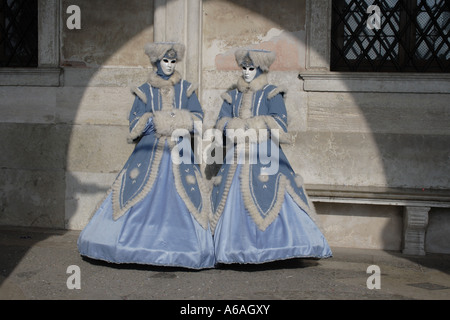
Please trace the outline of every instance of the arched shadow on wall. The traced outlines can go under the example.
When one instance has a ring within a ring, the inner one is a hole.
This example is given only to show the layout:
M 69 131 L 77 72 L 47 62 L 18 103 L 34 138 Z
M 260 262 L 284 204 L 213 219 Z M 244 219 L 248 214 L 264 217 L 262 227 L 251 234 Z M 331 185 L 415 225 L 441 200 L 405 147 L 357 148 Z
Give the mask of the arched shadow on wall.
M 423 122 L 411 123 L 407 125 L 413 133 L 416 127 L 421 127 L 420 133 L 409 140 L 400 132 L 396 132 L 394 128 L 398 126 L 400 120 L 404 126 L 406 124 L 397 117 L 386 118 L 386 113 L 392 112 L 385 106 L 379 106 L 375 111 L 372 104 L 367 103 L 367 93 L 352 94 L 353 98 L 371 131 L 366 134 L 371 136 L 379 147 L 379 155 L 382 162 L 385 178 L 388 186 L 402 186 L 403 180 L 398 178 L 398 172 L 402 169 L 403 175 L 414 176 L 413 181 L 416 187 L 431 188 L 436 187 L 433 172 L 419 172 L 412 166 L 405 169 L 403 161 L 414 158 L 414 162 L 419 163 L 433 161 L 426 155 L 434 151 L 436 139 L 440 141 L 447 138 L 440 134 L 428 135 L 422 134 L 433 132 L 433 121 L 425 123 L 428 128 L 424 128 Z M 66 184 L 69 179 L 71 183 L 78 184 L 77 189 L 86 191 L 80 197 L 94 193 L 106 192 L 107 188 L 98 183 L 86 184 L 66 171 L 68 158 L 69 145 L 74 125 L 59 122 L 55 119 L 56 125 L 45 125 L 40 133 L 43 137 L 47 135 L 51 137 L 46 148 L 46 155 L 40 155 L 45 160 L 53 161 L 57 166 L 56 174 L 60 183 L 52 189 L 54 193 L 53 199 L 61 201 L 60 214 L 64 215 L 64 205 L 66 198 L 72 195 L 66 195 L 66 190 L 58 187 Z M 252 0 L 227 0 L 232 4 L 263 16 L 277 24 L 281 30 L 290 30 L 293 25 L 288 25 L 286 20 L 272 8 L 268 9 L 272 2 Z M 149 25 L 136 26 L 135 28 L 123 28 L 124 32 L 129 32 L 121 36 L 119 41 L 112 35 L 108 50 L 113 54 L 125 45 L 124 39 L 131 39 Z M 68 117 L 74 120 L 85 92 L 81 83 L 79 89 L 70 93 L 70 111 Z M 14 257 L 15 261 L 9 261 L 8 274 L 1 274 L 4 278 L 13 270 L 13 266 L 18 264 L 26 252 Z M 102 11 L 107 10 L 99 3 L 98 18 L 102 18 Z M 55 223 L 63 227 L 65 223 L 64 218 L 60 216 L 61 220 Z M 440 168 L 439 175 L 446 172 L 450 175 L 448 169 Z M 76 211 L 76 200 L 70 210 Z M 370 98 L 376 100 L 376 94 L 369 94 Z M 439 154 L 440 160 L 447 154 L 443 152 Z M 277 7 L 290 1 L 283 1 L 283 3 L 278 2 Z M 396 97 L 400 100 L 404 97 L 399 93 Z M 29 135 L 32 136 L 34 129 L 30 129 Z M 132 14 L 124 10 L 123 15 Z M 83 86 L 89 87 L 89 80 Z M 410 102 L 414 103 L 414 95 L 412 97 Z M 49 154 L 56 155 L 47 159 Z M 430 163 L 429 168 L 433 168 L 433 163 Z M 131 108 L 131 98 L 130 105 L 123 108 Z M 130 16 L 130 21 L 136 22 Z M 305 40 L 298 37 L 298 41 Z M 295 83 L 295 87 L 302 83 Z M 96 28 L 101 28 L 100 23 Z M 416 107 L 420 108 L 420 102 Z M 74 123 L 69 119 L 68 123 Z M 53 141 L 59 141 L 53 145 Z M 101 49 L 96 47 L 96 51 Z
M 349 152 L 350 158 L 333 159 L 324 162 L 334 170 L 339 170 L 352 164 L 356 167 L 355 171 L 361 170 L 361 162 L 373 163 L 370 158 L 377 158 L 378 169 L 367 168 L 369 178 L 371 170 L 378 170 L 377 175 L 384 177 L 377 183 L 384 184 L 388 188 L 407 188 L 428 191 L 446 186 L 445 176 L 450 176 L 450 169 L 444 165 L 446 158 L 450 158 L 450 151 L 440 148 L 448 138 L 443 134 L 446 123 L 438 114 L 445 111 L 441 100 L 437 95 L 408 92 L 393 92 L 387 105 L 382 102 L 383 90 L 371 92 L 358 91 L 354 92 L 350 89 L 346 92 L 315 92 L 327 96 L 331 100 L 338 100 L 332 103 L 333 109 L 323 118 L 327 123 L 319 126 L 328 142 L 336 143 L 335 148 L 349 146 L 351 150 L 340 150 L 341 153 Z M 305 33 L 298 32 L 306 23 L 306 1 L 294 2 L 299 9 L 298 17 L 292 14 L 296 9 L 289 0 L 280 1 L 275 10 L 270 2 L 253 0 L 227 0 L 232 5 L 268 20 L 280 29 L 289 32 L 298 43 L 305 45 Z M 389 213 L 394 215 L 393 224 L 397 223 L 397 227 L 387 226 L 380 237 L 393 249 L 401 249 L 402 217 L 402 207 L 397 207 Z M 352 100 L 351 110 L 348 117 L 333 118 L 336 108 L 348 113 L 348 108 L 339 104 L 339 99 L 345 104 Z M 353 128 L 352 117 L 360 117 L 360 124 L 365 123 L 364 127 Z M 431 107 L 436 114 L 423 112 L 424 103 Z M 325 150 L 321 155 L 325 158 L 330 157 L 330 150 Z M 363 150 L 367 141 L 373 145 L 372 149 Z M 125 44 L 117 42 L 113 44 L 118 50 Z M 351 88 L 354 83 L 343 81 L 345 87 Z M 375 214 L 375 218 L 390 218 L 383 214 Z M 322 52 L 321 48 L 311 47 L 312 51 Z M 302 86 L 301 79 L 292 86 Z M 296 26 L 291 23 L 295 19 L 301 26 Z M 404 107 L 413 112 L 405 115 Z M 393 231 L 398 231 L 397 239 L 392 235 Z M 337 128 L 336 133 L 327 128 Z M 370 215 L 362 211 L 361 216 Z M 134 28 L 135 32 L 140 32 L 139 28 Z M 316 132 L 306 137 L 312 138 Z M 130 34 L 126 37 L 132 38 L 134 34 Z M 351 175 L 351 171 L 343 170 Z M 416 115 L 423 114 L 422 118 Z M 113 55 L 116 50 L 111 50 Z M 290 19 L 285 18 L 289 15 Z

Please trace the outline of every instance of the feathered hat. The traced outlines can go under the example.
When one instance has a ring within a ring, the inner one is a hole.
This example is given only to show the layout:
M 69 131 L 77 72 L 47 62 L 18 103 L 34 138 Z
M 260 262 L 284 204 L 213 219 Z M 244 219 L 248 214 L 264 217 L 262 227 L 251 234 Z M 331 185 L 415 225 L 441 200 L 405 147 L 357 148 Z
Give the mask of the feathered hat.
M 270 67 L 274 62 L 276 57 L 276 53 L 271 51 L 264 50 L 250 49 L 238 49 L 235 53 L 235 57 L 237 62 L 239 66 L 251 66 L 258 67 L 264 72 L 268 72 Z
M 185 47 L 183 44 L 174 42 L 156 42 L 154 43 L 150 43 L 146 44 L 144 49 L 147 56 L 149 56 L 151 62 L 154 64 L 158 61 L 162 60 L 166 56 L 171 59 L 176 59 L 179 61 L 183 59 L 185 51 Z

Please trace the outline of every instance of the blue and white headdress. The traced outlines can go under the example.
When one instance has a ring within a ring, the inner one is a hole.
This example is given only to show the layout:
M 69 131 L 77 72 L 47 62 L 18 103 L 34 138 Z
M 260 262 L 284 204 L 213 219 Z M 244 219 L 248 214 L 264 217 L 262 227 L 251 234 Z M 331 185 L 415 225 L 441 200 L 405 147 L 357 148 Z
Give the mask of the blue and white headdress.
M 270 67 L 274 62 L 276 57 L 276 53 L 271 51 L 264 50 L 250 49 L 238 49 L 235 53 L 235 57 L 238 65 L 247 67 L 252 66 L 259 68 L 264 72 L 268 72 Z
M 145 46 L 144 50 L 146 55 L 149 56 L 151 63 L 154 64 L 159 61 L 166 57 L 170 59 L 177 59 L 178 62 L 183 59 L 185 51 L 185 47 L 183 44 L 174 42 L 157 42 L 153 43 L 149 43 Z

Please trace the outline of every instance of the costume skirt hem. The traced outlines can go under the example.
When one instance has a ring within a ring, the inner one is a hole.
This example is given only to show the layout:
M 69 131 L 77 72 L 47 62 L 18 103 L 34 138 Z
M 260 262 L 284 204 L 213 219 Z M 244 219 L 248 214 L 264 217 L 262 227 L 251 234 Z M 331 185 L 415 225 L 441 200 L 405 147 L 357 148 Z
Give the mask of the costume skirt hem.
M 260 259 L 235 259 L 231 258 L 231 259 L 216 258 L 216 263 L 225 264 L 261 264 L 279 261 L 294 259 L 298 258 L 311 259 L 327 259 L 333 257 L 331 250 L 329 253 L 323 254 L 293 254 L 277 257 L 271 257 Z M 228 252 L 227 257 L 234 256 L 238 257 L 243 255 L 243 252 L 239 252 L 233 253 Z M 264 249 L 266 250 L 260 251 L 263 253 L 267 253 L 268 249 Z
M 300 258 L 307 259 L 327 259 L 332 258 L 332 255 L 323 256 L 307 255 L 298 255 L 294 256 L 290 256 L 282 258 L 278 258 L 270 259 L 262 261 L 242 261 L 244 262 L 236 261 L 225 261 L 217 260 L 217 264 L 224 264 L 229 265 L 233 264 L 254 265 L 269 263 L 278 261 L 282 261 L 294 259 L 302 259 Z
M 102 257 L 88 255 L 90 254 L 80 253 L 81 256 L 90 259 L 101 261 L 108 263 L 119 265 L 131 264 L 151 266 L 160 267 L 164 267 L 183 268 L 193 270 L 212 269 L 216 265 L 204 266 L 188 266 L 183 264 L 156 262 L 145 261 L 135 260 L 115 260 Z

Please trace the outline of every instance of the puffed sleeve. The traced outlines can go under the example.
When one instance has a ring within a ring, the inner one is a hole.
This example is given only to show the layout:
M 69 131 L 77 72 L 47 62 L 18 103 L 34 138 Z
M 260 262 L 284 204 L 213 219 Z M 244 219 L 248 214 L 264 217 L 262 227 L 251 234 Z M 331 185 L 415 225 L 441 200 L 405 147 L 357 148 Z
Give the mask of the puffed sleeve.
M 288 132 L 287 120 L 288 122 L 286 106 L 285 104 L 283 94 L 285 94 L 281 92 L 279 93 L 278 93 L 270 99 L 268 100 L 269 106 L 269 115 L 275 120 L 279 127 L 271 128 L 274 126 L 269 125 L 269 128 L 273 129 L 277 128 L 277 129 L 281 128 L 284 132 Z
M 228 122 L 233 118 L 232 109 L 233 111 L 232 100 L 231 96 L 228 92 L 223 94 L 222 95 L 223 102 L 216 122 L 215 128 L 223 132 L 226 129 Z
M 198 120 L 203 121 L 204 113 L 195 90 L 196 86 L 192 85 L 188 89 L 187 93 L 188 99 L 188 109 Z
M 128 141 L 131 142 L 138 138 L 145 132 L 148 130 L 152 123 L 152 113 L 147 111 L 147 98 L 144 92 L 139 88 L 134 87 L 131 90 L 135 97 L 131 110 L 129 114 L 129 134 Z

